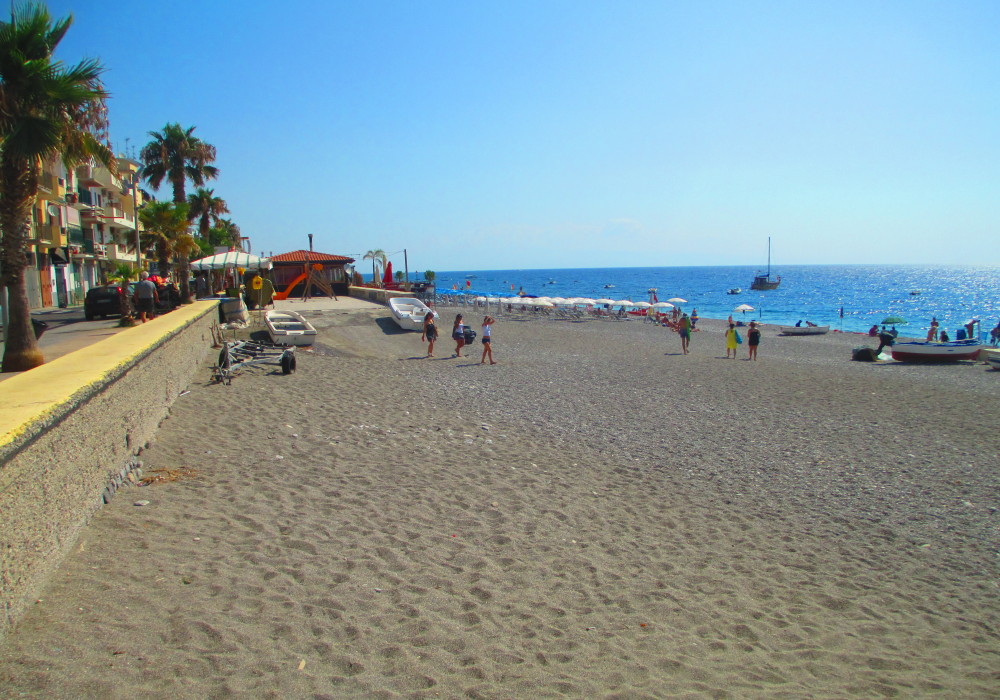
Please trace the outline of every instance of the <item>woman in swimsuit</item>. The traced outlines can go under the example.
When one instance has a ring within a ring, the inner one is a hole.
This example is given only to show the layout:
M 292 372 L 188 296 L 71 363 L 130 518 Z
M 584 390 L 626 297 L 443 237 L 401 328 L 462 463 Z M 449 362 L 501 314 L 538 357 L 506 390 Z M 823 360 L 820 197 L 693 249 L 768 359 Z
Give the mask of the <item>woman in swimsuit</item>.
M 422 339 L 428 341 L 428 352 L 427 357 L 433 357 L 434 344 L 437 337 L 437 329 L 434 320 L 434 314 L 432 311 L 428 311 L 424 319 Z
M 484 364 L 488 355 L 491 365 L 496 364 L 497 363 L 493 360 L 491 342 L 491 331 L 492 325 L 496 320 L 492 317 L 488 315 L 483 318 L 482 333 L 483 352 L 480 364 Z

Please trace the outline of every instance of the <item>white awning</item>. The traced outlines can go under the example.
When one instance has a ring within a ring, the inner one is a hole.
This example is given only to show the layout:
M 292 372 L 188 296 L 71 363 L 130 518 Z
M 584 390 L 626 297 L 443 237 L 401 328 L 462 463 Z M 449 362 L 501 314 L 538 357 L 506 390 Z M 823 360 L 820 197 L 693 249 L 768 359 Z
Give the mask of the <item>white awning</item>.
M 229 268 L 260 269 L 271 269 L 272 264 L 269 258 L 262 258 L 242 251 L 227 251 L 227 252 L 199 259 L 190 264 L 191 269 L 197 271 L 215 270 Z

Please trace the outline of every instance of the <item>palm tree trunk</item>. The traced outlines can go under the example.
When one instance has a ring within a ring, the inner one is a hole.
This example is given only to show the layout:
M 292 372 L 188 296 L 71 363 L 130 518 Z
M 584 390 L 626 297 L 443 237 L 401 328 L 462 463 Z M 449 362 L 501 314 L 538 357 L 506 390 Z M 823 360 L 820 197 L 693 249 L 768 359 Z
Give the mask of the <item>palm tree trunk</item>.
M 190 274 L 190 269 L 189 256 L 187 254 L 177 257 L 178 268 L 180 300 L 182 304 L 188 304 L 192 302 L 189 282 Z
M 37 191 L 37 166 L 32 163 L 24 163 L 12 158 L 3 157 L 0 161 L 0 191 L 6 192 L 6 196 L 0 199 L 0 283 L 6 288 L 8 311 L 7 326 L 4 330 L 5 341 L 2 368 L 3 372 L 25 371 L 43 364 L 44 358 L 38 347 L 31 321 L 25 276 L 28 260 L 26 254 L 26 241 L 28 237 L 31 206 Z

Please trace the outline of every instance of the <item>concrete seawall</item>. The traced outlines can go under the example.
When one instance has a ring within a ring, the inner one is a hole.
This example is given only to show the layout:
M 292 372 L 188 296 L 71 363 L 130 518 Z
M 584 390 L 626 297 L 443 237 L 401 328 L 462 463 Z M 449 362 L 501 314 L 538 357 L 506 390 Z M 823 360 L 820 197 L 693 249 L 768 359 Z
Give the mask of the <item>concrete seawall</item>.
M 0 639 L 6 635 L 76 541 L 81 530 L 121 482 L 130 478 L 140 450 L 152 437 L 175 399 L 191 380 L 212 344 L 210 327 L 217 318 L 217 301 L 205 301 L 184 307 L 0 383 L 0 624 Z

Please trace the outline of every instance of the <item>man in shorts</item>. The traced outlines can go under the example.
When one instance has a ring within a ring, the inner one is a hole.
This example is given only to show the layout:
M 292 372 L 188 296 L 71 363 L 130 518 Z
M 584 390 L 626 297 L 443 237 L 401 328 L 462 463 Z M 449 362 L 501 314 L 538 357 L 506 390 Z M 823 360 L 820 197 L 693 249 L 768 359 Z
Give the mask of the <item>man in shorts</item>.
M 156 285 L 148 279 L 150 274 L 146 271 L 140 272 L 140 280 L 136 285 L 134 293 L 134 303 L 140 319 L 143 323 L 154 318 L 154 309 L 159 300 Z
M 677 329 L 681 339 L 683 354 L 689 354 L 689 344 L 691 328 L 691 323 L 687 313 L 683 313 L 677 324 Z

